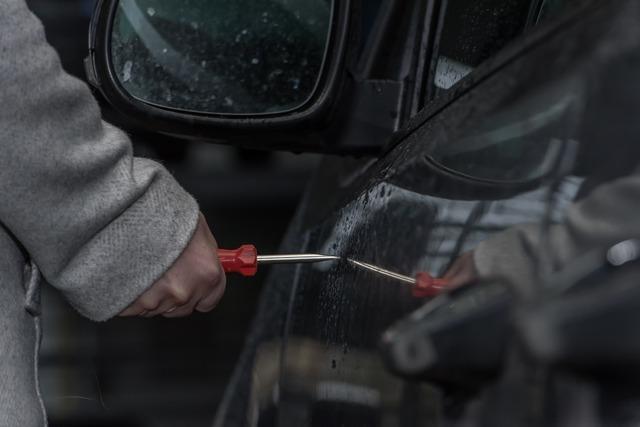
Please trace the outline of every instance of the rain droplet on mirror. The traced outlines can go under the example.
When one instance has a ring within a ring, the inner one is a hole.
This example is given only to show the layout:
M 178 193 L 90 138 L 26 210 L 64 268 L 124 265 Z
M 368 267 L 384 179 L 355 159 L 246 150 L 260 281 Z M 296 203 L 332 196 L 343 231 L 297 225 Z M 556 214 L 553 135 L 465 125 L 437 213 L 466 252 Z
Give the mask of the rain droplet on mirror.
M 123 74 L 122 81 L 124 82 L 128 82 L 131 78 L 131 73 L 133 64 L 132 61 L 126 61 L 123 67 Z

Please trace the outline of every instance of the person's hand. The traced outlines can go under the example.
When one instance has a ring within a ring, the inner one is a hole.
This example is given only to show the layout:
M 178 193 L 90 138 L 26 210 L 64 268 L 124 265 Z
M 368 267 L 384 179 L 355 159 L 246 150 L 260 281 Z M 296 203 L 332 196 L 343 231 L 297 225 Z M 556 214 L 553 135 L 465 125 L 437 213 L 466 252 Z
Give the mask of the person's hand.
M 473 252 L 469 251 L 464 253 L 457 258 L 444 275 L 442 278 L 448 280 L 448 287 L 458 287 L 475 281 L 478 279 L 478 275 L 474 261 Z
M 195 310 L 201 312 L 211 311 L 218 303 L 225 291 L 226 279 L 217 256 L 217 244 L 202 214 L 200 214 L 197 226 L 193 236 L 182 253 L 168 271 L 126 309 L 119 316 L 137 316 L 150 317 L 161 315 L 168 317 L 181 317 L 189 315 Z

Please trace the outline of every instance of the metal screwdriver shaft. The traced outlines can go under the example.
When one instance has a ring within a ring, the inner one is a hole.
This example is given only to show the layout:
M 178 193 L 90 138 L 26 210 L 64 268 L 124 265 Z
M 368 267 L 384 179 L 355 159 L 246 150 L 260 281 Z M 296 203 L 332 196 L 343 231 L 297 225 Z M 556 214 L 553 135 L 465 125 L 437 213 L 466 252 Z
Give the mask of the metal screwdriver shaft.
M 284 254 L 280 255 L 257 255 L 257 264 L 277 264 L 314 263 L 341 259 L 340 257 L 327 255 L 315 254 Z

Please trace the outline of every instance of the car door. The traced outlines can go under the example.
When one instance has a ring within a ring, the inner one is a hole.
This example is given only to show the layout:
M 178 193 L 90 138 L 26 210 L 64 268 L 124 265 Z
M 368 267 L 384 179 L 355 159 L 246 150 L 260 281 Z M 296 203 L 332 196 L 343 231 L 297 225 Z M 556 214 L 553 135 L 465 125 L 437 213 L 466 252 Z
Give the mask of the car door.
M 603 71 L 610 59 L 625 55 L 635 44 L 619 44 L 620 49 L 606 50 L 629 35 L 609 29 L 622 22 L 628 2 L 620 2 L 621 8 L 607 7 L 604 2 L 474 2 L 442 2 L 426 16 L 433 20 L 430 47 L 413 77 L 418 81 L 413 113 L 380 160 L 327 158 L 319 168 L 282 245 L 283 252 L 331 252 L 407 274 L 425 271 L 441 276 L 452 259 L 498 231 L 518 224 L 559 222 L 583 185 L 586 161 L 580 143 L 588 126 L 586 112 L 598 102 L 589 81 Z M 469 411 L 474 399 L 501 370 L 496 361 L 504 356 L 506 328 L 500 323 L 483 323 L 481 315 L 471 331 L 475 346 L 457 346 L 445 341 L 444 347 L 468 350 L 463 354 L 435 349 L 414 348 L 414 352 L 425 358 L 412 374 L 405 371 L 402 378 L 388 372 L 379 351 L 382 334 L 396 321 L 414 311 L 419 318 L 434 301 L 414 298 L 410 287 L 341 262 L 336 264 L 274 268 L 244 353 L 218 413 L 217 425 L 448 425 L 466 421 L 481 422 L 482 416 Z M 475 288 L 470 297 L 439 306 L 441 325 L 499 298 L 521 298 L 517 291 L 487 286 Z M 450 355 L 451 365 L 430 363 L 428 355 Z M 509 18 L 507 27 L 500 25 L 500 13 Z M 492 336 L 482 325 L 494 327 Z

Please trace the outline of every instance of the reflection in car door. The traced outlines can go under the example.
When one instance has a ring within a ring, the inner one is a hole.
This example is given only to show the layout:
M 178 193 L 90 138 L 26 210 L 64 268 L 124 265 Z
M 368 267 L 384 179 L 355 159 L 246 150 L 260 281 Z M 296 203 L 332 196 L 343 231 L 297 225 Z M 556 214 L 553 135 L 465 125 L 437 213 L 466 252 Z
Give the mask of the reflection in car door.
M 581 182 L 579 178 L 537 179 L 529 187 L 507 181 L 475 181 L 469 177 L 452 175 L 449 181 L 434 163 L 431 154 L 439 144 L 469 143 L 469 136 L 488 118 L 496 118 L 495 128 L 503 129 L 509 120 L 526 121 L 527 117 L 504 115 L 505 111 L 517 105 L 523 115 L 535 114 L 540 101 L 531 96 L 552 81 L 546 69 L 541 69 L 539 59 L 552 53 L 527 39 L 521 39 L 474 75 L 484 77 L 475 81 L 473 72 L 457 85 L 449 78 L 444 86 L 443 65 L 436 66 L 428 78 L 439 88 L 432 93 L 442 96 L 429 103 L 411 122 L 409 131 L 379 161 L 327 158 L 322 162 L 283 243 L 282 252 L 325 252 L 363 261 L 406 274 L 424 271 L 440 276 L 452 259 L 497 231 L 516 224 L 542 221 L 550 216 L 557 221 L 574 198 Z M 396 377 L 386 370 L 377 349 L 381 333 L 395 321 L 426 303 L 412 296 L 410 287 L 355 268 L 347 262 L 274 268 L 246 348 L 217 416 L 217 425 L 307 425 L 426 426 L 442 424 L 445 394 L 441 388 Z M 479 189 L 474 197 L 456 187 L 463 184 Z M 551 213 L 547 203 L 550 185 L 556 193 Z M 495 165 L 499 168 L 537 167 L 515 163 Z M 564 138 L 571 136 L 572 126 L 559 130 Z M 560 61 L 548 69 L 561 68 Z M 528 14 L 522 25 L 531 22 Z

